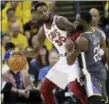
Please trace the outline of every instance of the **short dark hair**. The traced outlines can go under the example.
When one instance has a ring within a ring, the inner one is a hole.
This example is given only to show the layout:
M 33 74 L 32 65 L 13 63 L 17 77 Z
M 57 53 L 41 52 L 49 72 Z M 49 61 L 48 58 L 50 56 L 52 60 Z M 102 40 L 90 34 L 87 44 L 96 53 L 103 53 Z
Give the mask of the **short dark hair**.
M 90 13 L 88 12 L 80 12 L 80 15 L 81 19 L 85 20 L 88 24 L 91 23 L 92 19 L 92 17 Z
M 49 7 L 45 4 L 47 3 L 42 2 L 39 2 L 35 5 L 35 9 L 36 11 L 38 7 L 46 5 L 44 6 Z
M 8 42 L 5 47 L 5 50 L 8 51 L 10 49 L 15 49 L 15 45 L 11 42 Z
M 11 11 L 15 12 L 15 9 L 14 8 L 10 8 L 7 10 L 7 14 Z

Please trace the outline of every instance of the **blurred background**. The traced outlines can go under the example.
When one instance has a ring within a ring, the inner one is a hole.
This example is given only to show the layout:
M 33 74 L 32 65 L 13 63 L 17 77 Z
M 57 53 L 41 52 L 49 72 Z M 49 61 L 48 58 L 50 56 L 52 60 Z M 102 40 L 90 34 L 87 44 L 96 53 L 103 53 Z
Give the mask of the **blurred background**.
M 34 40 L 34 35 L 37 35 L 39 28 L 42 25 L 40 21 L 38 21 L 39 16 L 35 14 L 35 8 L 34 8 L 38 1 L 24 0 L 26 1 L 8 1 L 2 0 L 1 3 L 1 14 L 0 12 L 1 20 L 0 19 L 1 27 L 1 43 L 2 57 L 1 55 L 2 61 L 1 60 L 2 68 L 2 74 L 3 74 L 9 70 L 9 68 L 7 64 L 7 59 L 9 58 L 10 52 L 22 50 L 28 50 L 32 49 L 32 44 L 31 42 L 33 37 Z M 54 14 L 63 16 L 67 17 L 72 23 L 75 19 L 75 15 L 80 13 L 82 11 L 88 11 L 93 8 L 94 8 L 98 9 L 99 13 L 97 14 L 96 12 L 96 17 L 99 18 L 100 18 L 97 25 L 102 29 L 105 34 L 106 39 L 107 47 L 109 47 L 109 2 L 107 1 L 57 1 L 41 0 L 46 3 L 48 7 L 51 11 Z M 49 70 L 49 67 L 47 66 L 51 66 L 55 65 L 52 63 L 56 63 L 58 59 L 58 54 L 56 50 L 54 51 L 51 50 L 55 49 L 51 42 L 46 39 L 44 44 L 43 47 L 41 47 L 39 56 L 36 58 L 32 59 L 28 59 L 28 67 L 27 71 L 28 73 L 31 77 L 33 84 L 34 87 L 40 89 L 40 83 L 39 79 L 42 80 L 45 76 Z M 73 101 L 71 95 L 70 97 L 71 99 L 69 100 L 69 96 L 65 96 L 65 92 L 66 94 L 68 92 L 67 88 L 65 91 L 60 90 L 62 89 L 57 88 L 56 91 L 56 95 L 60 103 L 61 104 L 70 104 L 76 100 L 75 96 Z M 52 62 L 52 58 L 54 57 L 57 59 Z M 41 104 L 42 102 L 41 100 L 37 100 L 40 102 L 37 104 Z M 34 100 L 40 99 L 40 97 L 36 97 L 38 98 Z M 42 73 L 46 73 L 42 76 L 41 78 Z M 80 104 L 78 100 L 77 99 L 77 103 Z
M 11 37 L 10 37 L 10 41 L 14 43 L 18 49 L 28 49 L 26 48 L 30 47 L 31 42 L 31 36 L 38 33 L 37 32 L 39 27 L 37 24 L 33 23 L 28 23 L 31 21 L 37 21 L 38 17 L 38 16 L 35 15 L 34 7 L 37 2 L 38 1 L 21 1 L 15 2 L 17 1 L 9 2 L 4 0 L 2 1 L 1 2 L 1 28 L 1 37 L 7 34 L 10 35 L 8 36 L 13 36 L 8 34 L 12 34 L 10 33 L 14 32 L 22 34 L 19 37 L 23 35 L 22 40 L 20 39 L 19 43 L 17 43 L 18 40 Z M 99 22 L 99 26 L 106 32 L 105 30 L 108 28 L 108 15 L 109 17 L 108 9 L 109 11 L 108 1 L 51 1 L 51 2 L 48 0 L 41 0 L 45 2 L 47 2 L 46 3 L 51 11 L 55 14 L 67 17 L 71 22 L 73 22 L 75 18 L 75 15 L 81 11 L 88 11 L 93 8 L 97 8 L 99 11 L 100 20 Z M 45 41 L 45 45 L 49 51 L 50 50 L 53 48 L 53 47 L 51 43 L 47 40 Z M 2 48 L 2 56 L 4 55 L 5 51 L 3 47 Z M 23 45 L 21 45 L 20 41 L 24 40 L 23 39 L 24 38 L 25 41 L 23 43 Z M 9 10 L 11 7 L 11 9 L 13 8 L 15 10 Z M 107 32 L 106 34 L 107 38 L 108 38 Z M 14 23 L 14 27 L 13 25 Z M 2 40 L 3 42 L 3 39 Z

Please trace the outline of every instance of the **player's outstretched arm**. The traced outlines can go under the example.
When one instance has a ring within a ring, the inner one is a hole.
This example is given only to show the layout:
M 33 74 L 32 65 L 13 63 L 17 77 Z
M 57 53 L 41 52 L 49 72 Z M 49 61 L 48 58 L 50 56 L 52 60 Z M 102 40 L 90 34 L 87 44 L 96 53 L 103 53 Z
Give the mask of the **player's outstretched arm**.
M 43 27 L 42 26 L 39 30 L 39 31 L 37 35 L 33 37 L 32 41 L 33 49 L 29 51 L 25 50 L 27 51 L 23 51 L 23 54 L 27 57 L 34 58 L 32 57 L 37 57 L 38 56 L 40 47 L 44 44 L 45 38 Z
M 70 39 L 69 38 L 67 39 L 65 47 L 66 47 L 67 55 L 67 63 L 68 65 L 72 65 L 80 54 L 81 52 L 85 52 L 88 48 L 88 40 L 85 38 L 81 36 L 74 42 Z
M 76 30 L 76 26 L 72 23 L 66 18 L 65 17 L 61 17 L 61 19 L 60 17 L 58 21 L 59 21 L 57 24 L 60 29 L 67 31 L 67 37 L 68 37 L 72 36 L 72 32 L 73 34 Z

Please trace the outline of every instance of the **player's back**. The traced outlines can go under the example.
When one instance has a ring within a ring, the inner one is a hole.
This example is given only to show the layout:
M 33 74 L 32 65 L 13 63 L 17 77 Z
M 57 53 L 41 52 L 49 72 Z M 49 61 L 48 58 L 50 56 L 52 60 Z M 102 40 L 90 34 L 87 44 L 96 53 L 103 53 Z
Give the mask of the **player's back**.
M 95 75 L 99 77 L 101 77 L 101 72 L 103 75 L 103 79 L 105 76 L 105 70 L 103 65 L 101 56 L 99 52 L 100 52 L 100 44 L 101 38 L 102 38 L 100 33 L 96 30 L 93 29 L 93 33 L 89 32 L 87 33 L 83 33 L 85 34 L 81 35 L 88 39 L 89 43 L 88 45 L 88 49 L 85 53 L 86 65 L 88 71 L 94 75 Z

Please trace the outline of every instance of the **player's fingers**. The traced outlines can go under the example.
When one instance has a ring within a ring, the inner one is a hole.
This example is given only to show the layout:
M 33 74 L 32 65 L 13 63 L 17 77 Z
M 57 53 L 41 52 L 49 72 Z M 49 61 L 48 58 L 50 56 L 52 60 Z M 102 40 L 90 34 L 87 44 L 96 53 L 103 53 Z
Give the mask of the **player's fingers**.
M 68 39 L 65 45 L 66 49 L 67 52 L 71 52 L 75 49 L 75 45 L 72 40 L 69 40 L 68 42 Z

